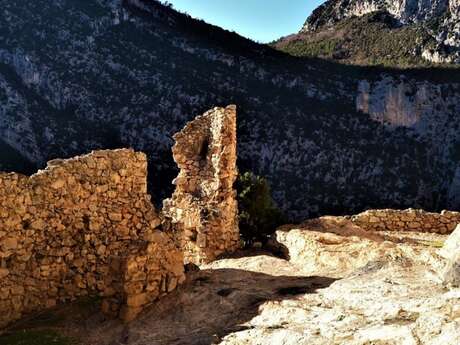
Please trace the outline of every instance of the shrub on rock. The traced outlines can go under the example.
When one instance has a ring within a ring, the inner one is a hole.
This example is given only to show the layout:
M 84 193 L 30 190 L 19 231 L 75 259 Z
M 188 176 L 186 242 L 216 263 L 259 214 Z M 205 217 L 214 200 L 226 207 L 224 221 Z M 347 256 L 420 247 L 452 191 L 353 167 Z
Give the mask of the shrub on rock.
M 270 235 L 274 233 L 277 227 L 285 223 L 286 218 L 281 211 L 276 206 L 271 196 L 269 184 L 265 178 L 257 176 L 250 172 L 239 175 L 236 186 L 238 194 L 239 216 L 239 222 L 241 237 L 245 244 L 249 245 L 257 241 L 266 242 Z

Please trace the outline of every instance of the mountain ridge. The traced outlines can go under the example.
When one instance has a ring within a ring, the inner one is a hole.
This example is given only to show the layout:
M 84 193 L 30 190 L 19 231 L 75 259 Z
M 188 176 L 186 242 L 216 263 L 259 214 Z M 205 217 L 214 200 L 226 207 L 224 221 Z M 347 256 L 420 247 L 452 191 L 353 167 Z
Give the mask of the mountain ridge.
M 249 170 L 268 178 L 277 204 L 294 219 L 330 213 L 341 214 L 382 207 L 421 207 L 430 210 L 458 207 L 456 174 L 459 160 L 454 150 L 458 141 L 458 120 L 460 90 L 458 72 L 443 69 L 402 71 L 389 69 L 346 66 L 316 59 L 296 58 L 190 18 L 154 1 L 92 1 L 85 3 L 68 0 L 39 1 L 29 4 L 22 0 L 6 2 L 0 20 L 9 24 L 0 29 L 0 36 L 5 43 L 0 50 L 0 96 L 11 101 L 0 106 L 0 144 L 9 146 L 24 157 L 24 162 L 15 162 L 12 157 L 2 157 L 1 170 L 31 170 L 32 166 L 41 167 L 46 160 L 73 156 L 100 148 L 130 147 L 147 152 L 150 163 L 150 185 L 159 202 L 171 194 L 171 181 L 177 174 L 170 152 L 173 134 L 197 114 L 217 105 L 234 103 L 238 105 L 239 166 L 241 171 Z M 416 109 L 416 123 L 394 122 L 389 113 L 393 104 L 400 104 L 402 117 Z
M 402 25 L 424 22 L 444 16 L 448 16 L 452 19 L 457 19 L 460 12 L 460 3 L 455 0 L 437 0 L 426 2 L 421 2 L 414 0 L 329 0 L 313 11 L 312 15 L 308 18 L 301 31 L 313 31 L 317 30 L 322 26 L 328 26 L 347 18 L 355 16 L 361 16 L 371 13 L 381 11 L 386 11 Z
M 329 0 L 315 10 L 307 19 L 299 33 L 277 41 L 275 45 L 285 51 L 292 52 L 297 55 L 305 55 L 325 57 L 337 60 L 359 64 L 376 64 L 412 66 L 434 64 L 451 64 L 458 65 L 460 61 L 460 3 L 456 0 L 438 0 L 426 2 L 411 0 Z

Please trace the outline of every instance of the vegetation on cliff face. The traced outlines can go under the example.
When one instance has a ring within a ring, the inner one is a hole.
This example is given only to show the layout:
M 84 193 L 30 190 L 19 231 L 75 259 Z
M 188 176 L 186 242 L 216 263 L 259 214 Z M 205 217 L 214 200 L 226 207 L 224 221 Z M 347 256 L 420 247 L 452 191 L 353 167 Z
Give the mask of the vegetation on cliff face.
M 236 185 L 238 195 L 239 215 L 240 220 L 239 222 L 241 238 L 247 246 L 257 241 L 265 242 L 271 234 L 273 234 L 278 227 L 286 222 L 286 218 L 280 210 L 276 206 L 271 194 L 269 185 L 266 179 L 260 176 L 255 175 L 251 172 L 247 172 L 239 176 Z
M 425 23 L 408 26 L 399 26 L 391 16 L 384 12 L 376 12 L 360 17 L 353 17 L 339 22 L 332 29 L 328 27 L 317 31 L 304 32 L 283 38 L 272 44 L 275 48 L 295 56 L 304 57 L 319 57 L 341 62 L 362 65 L 381 65 L 387 67 L 400 67 L 404 68 L 416 66 L 423 67 L 433 66 L 432 63 L 422 58 L 421 45 L 434 47 L 436 43 L 429 33 L 429 26 L 436 26 L 437 20 L 433 20 L 429 25 Z
M 415 66 L 423 65 L 424 61 L 440 64 L 460 64 L 460 26 L 458 25 L 460 17 L 460 2 L 453 0 L 438 0 L 428 1 L 408 0 L 404 1 L 390 0 L 329 0 L 315 10 L 308 18 L 300 32 L 304 44 L 300 52 L 304 53 L 312 53 L 310 45 L 322 37 L 336 34 L 341 35 L 345 32 L 345 36 L 341 38 L 339 50 L 333 56 L 348 62 L 367 64 L 381 64 L 400 67 Z M 380 22 L 387 27 L 372 25 Z

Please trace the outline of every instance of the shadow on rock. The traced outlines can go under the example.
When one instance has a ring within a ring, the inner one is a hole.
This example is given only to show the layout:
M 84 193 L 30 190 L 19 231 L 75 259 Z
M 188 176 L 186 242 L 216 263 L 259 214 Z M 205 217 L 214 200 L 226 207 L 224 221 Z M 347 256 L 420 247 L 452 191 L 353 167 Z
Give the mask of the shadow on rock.
M 276 276 L 236 269 L 213 269 L 192 273 L 186 283 L 176 292 L 167 296 L 148 310 L 137 320 L 124 329 L 117 341 L 111 343 L 111 345 L 145 345 L 149 344 L 164 345 L 178 344 L 203 345 L 215 343 L 230 333 L 248 329 L 246 323 L 259 314 L 259 306 L 268 301 L 279 301 L 287 299 L 294 299 L 304 294 L 313 293 L 318 289 L 327 287 L 336 280 L 330 278 L 320 277 Z

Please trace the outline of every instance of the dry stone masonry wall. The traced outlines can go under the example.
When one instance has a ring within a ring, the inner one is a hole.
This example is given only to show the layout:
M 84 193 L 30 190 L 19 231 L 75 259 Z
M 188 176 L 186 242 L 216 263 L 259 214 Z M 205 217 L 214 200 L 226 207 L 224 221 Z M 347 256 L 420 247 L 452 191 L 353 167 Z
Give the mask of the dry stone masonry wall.
M 176 190 L 171 199 L 165 201 L 162 215 L 156 212 L 147 193 L 147 160 L 145 155 L 131 150 L 97 151 L 85 156 L 49 162 L 47 168 L 30 177 L 12 173 L 8 174 L 0 173 L 0 328 L 26 314 L 89 295 L 101 296 L 103 312 L 129 321 L 136 317 L 144 307 L 163 295 L 173 290 L 184 281 L 184 261 L 199 264 L 210 261 L 220 254 L 238 249 L 239 236 L 236 195 L 233 185 L 237 175 L 236 162 L 236 106 L 224 108 L 215 108 L 191 122 L 177 135 L 173 153 L 181 173 L 175 180 Z
M 14 174 L 0 174 L 0 327 L 28 313 L 46 308 L 87 295 L 97 295 L 104 297 L 103 306 L 105 312 L 121 316 L 128 321 L 136 316 L 144 306 L 173 289 L 184 280 L 183 256 L 168 235 L 157 230 L 160 220 L 147 193 L 147 161 L 145 155 L 131 150 L 99 151 L 73 159 L 51 161 L 46 169 L 30 177 Z
M 174 181 L 176 188 L 172 198 L 164 202 L 163 213 L 166 225 L 174 230 L 174 235 L 184 254 L 186 263 L 190 262 L 198 265 L 213 260 L 220 254 L 233 251 L 239 247 L 238 210 L 235 191 L 233 185 L 237 177 L 236 160 L 236 106 L 230 106 L 226 108 L 215 108 L 187 124 L 183 131 L 175 135 L 176 144 L 173 148 L 174 159 L 181 171 Z
M 448 234 L 452 233 L 460 222 L 460 212 L 444 211 L 440 213 L 432 213 L 421 210 L 410 209 L 406 210 L 397 210 L 385 209 L 383 210 L 370 210 L 360 214 L 350 217 L 353 222 L 362 228 L 369 231 L 410 231 L 425 232 L 443 234 Z

